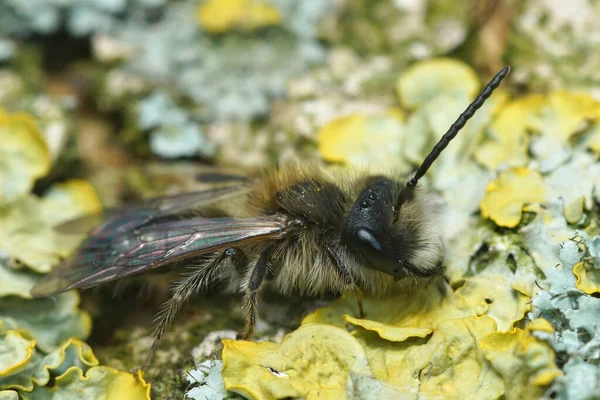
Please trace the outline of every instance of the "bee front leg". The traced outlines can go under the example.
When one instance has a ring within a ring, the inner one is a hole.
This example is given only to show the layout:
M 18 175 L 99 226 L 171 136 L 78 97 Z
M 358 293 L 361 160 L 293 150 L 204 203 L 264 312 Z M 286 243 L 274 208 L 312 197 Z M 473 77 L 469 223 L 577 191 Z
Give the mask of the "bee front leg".
M 259 299 L 259 293 L 261 285 L 265 277 L 269 264 L 268 259 L 269 249 L 265 249 L 260 255 L 253 268 L 246 287 L 242 307 L 245 313 L 245 324 L 243 332 L 238 336 L 245 341 L 247 339 L 253 334 L 256 323 L 257 311 Z
M 358 318 L 364 318 L 365 316 L 362 299 L 363 297 L 362 291 L 360 289 L 355 283 L 353 278 L 349 271 L 343 263 L 339 256 L 333 248 L 328 246 L 326 248 L 327 252 L 340 277 L 343 281 L 346 287 L 354 291 L 355 296 L 359 312 Z

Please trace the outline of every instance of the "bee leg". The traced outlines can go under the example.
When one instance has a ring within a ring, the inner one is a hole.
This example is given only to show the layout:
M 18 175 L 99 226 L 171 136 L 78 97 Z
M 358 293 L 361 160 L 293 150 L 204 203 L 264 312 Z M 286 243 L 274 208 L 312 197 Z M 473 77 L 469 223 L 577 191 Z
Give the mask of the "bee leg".
M 244 340 L 248 339 L 254 331 L 256 323 L 257 310 L 259 299 L 259 290 L 267 271 L 269 263 L 267 259 L 268 257 L 268 253 L 270 249 L 265 249 L 260 255 L 251 273 L 247 288 L 245 292 L 242 306 L 245 312 L 245 327 L 240 337 Z
M 358 318 L 363 319 L 361 318 L 365 318 L 365 314 L 363 306 L 363 294 L 361 290 L 356 285 L 355 287 L 355 291 L 354 291 L 357 304 L 359 312 L 358 314 Z
M 358 286 L 357 287 L 349 271 L 345 266 L 334 249 L 328 246 L 326 249 L 329 256 L 333 264 L 344 282 L 345 286 L 349 288 L 354 290 L 354 292 L 359 312 L 359 318 L 364 318 L 365 316 L 362 300 L 363 297 L 362 292 Z
M 231 258 L 234 268 L 239 275 L 243 275 L 244 271 L 250 261 L 244 252 L 238 248 L 232 248 L 227 250 L 232 250 Z
M 345 285 L 349 287 L 354 287 L 354 281 L 350 273 L 340 259 L 338 255 L 333 248 L 327 246 L 326 249 L 329 256 L 338 273 L 342 279 Z
M 141 369 L 146 369 L 151 361 L 159 343 L 179 310 L 185 301 L 205 287 L 214 277 L 215 272 L 224 261 L 240 251 L 236 249 L 227 249 L 210 262 L 195 269 L 191 272 L 184 275 L 182 279 L 174 284 L 172 290 L 172 296 L 162 306 L 156 319 L 157 325 L 153 334 L 153 340 L 151 348 L 146 360 Z

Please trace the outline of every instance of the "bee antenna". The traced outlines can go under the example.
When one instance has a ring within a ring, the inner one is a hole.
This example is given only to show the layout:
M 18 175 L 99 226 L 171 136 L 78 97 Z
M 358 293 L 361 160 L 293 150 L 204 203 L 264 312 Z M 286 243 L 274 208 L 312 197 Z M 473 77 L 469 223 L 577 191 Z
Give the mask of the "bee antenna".
M 407 186 L 412 188 L 416 186 L 420 178 L 422 178 L 441 153 L 464 126 L 467 122 L 492 94 L 495 89 L 499 86 L 501 82 L 510 72 L 510 67 L 506 66 L 496 74 L 475 99 L 458 118 L 438 142 L 427 156 L 421 165 L 414 174 L 407 184 Z

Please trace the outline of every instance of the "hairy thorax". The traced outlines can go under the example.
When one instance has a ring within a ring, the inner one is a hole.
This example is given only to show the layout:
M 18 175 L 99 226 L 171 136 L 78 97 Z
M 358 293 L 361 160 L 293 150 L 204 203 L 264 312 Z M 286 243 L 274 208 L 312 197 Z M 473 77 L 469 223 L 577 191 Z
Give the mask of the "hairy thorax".
M 325 250 L 328 246 L 338 248 L 340 238 L 347 211 L 351 205 L 350 194 L 344 187 L 333 182 L 332 178 L 315 169 L 310 170 L 293 168 L 287 168 L 264 176 L 259 187 L 249 193 L 249 206 L 264 215 L 281 214 L 300 223 L 292 232 L 289 237 L 271 244 L 270 261 L 273 272 L 273 286 L 279 291 L 286 294 L 296 291 L 306 295 L 322 295 L 330 291 L 338 292 L 344 291 L 339 276 Z
M 301 169 L 292 167 L 280 170 L 263 177 L 260 186 L 249 193 L 248 203 L 254 212 L 258 211 L 264 215 L 280 214 L 302 222 L 289 236 L 270 245 L 270 262 L 273 272 L 272 279 L 273 287 L 285 294 L 296 292 L 312 296 L 319 296 L 329 292 L 343 292 L 347 287 L 326 248 L 333 249 L 338 255 L 340 260 L 350 273 L 356 286 L 371 294 L 383 294 L 395 286 L 394 281 L 389 275 L 367 268 L 364 260 L 354 249 L 341 244 L 341 237 L 353 204 L 363 188 L 373 180 L 373 176 L 360 172 L 340 177 L 329 175 L 318 169 Z

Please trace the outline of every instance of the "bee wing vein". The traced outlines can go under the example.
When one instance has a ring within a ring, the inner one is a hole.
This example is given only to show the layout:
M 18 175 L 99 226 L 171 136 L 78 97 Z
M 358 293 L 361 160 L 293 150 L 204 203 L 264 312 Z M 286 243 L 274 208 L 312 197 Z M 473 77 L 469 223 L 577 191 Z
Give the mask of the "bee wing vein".
M 61 264 L 51 273 L 41 279 L 31 292 L 34 297 L 45 297 L 76 288 L 84 288 L 136 274 L 143 271 L 157 268 L 177 260 L 222 250 L 231 246 L 246 244 L 254 241 L 279 239 L 287 233 L 288 220 L 282 215 L 274 215 L 269 217 L 239 218 L 194 218 L 181 220 L 157 222 L 111 236 L 105 233 L 97 235 L 92 234 L 83 244 L 75 255 Z

